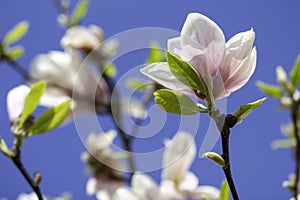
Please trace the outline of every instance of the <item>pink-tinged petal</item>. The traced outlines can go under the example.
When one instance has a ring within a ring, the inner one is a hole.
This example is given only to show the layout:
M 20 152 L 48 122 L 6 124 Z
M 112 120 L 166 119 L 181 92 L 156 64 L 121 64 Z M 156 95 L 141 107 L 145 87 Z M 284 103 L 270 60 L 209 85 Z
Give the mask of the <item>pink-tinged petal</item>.
M 152 200 L 157 199 L 158 193 L 159 195 L 159 190 L 156 184 L 153 179 L 149 176 L 144 174 L 137 173 L 133 175 L 132 180 L 132 189 L 137 195 L 143 199 Z
M 166 144 L 166 148 L 163 155 L 163 164 L 162 179 L 164 180 L 179 181 L 185 176 L 193 161 L 195 157 L 196 151 L 196 146 L 194 142 L 194 138 L 188 133 L 183 131 L 176 133 L 175 137 Z
M 243 68 L 249 61 L 250 55 L 252 50 L 253 44 L 255 37 L 255 32 L 251 29 L 248 31 L 242 32 L 235 35 L 226 43 L 226 48 L 224 56 L 222 61 L 219 67 L 219 70 L 221 74 L 225 84 L 226 86 L 230 81 L 231 77 L 235 76 L 235 75 L 240 69 L 243 70 Z
M 179 81 L 173 74 L 170 70 L 169 66 L 164 62 L 160 62 L 162 63 L 157 63 L 151 64 L 145 67 L 140 70 L 143 74 L 147 76 L 151 79 L 164 86 L 172 90 L 183 93 L 187 95 L 195 95 L 194 91 L 190 88 Z
M 181 41 L 180 37 L 175 37 L 177 38 L 172 38 L 168 40 L 168 51 L 174 54 L 179 55 L 180 55 L 181 49 Z
M 251 52 L 250 58 L 248 63 L 245 63 L 245 65 L 241 67 L 231 79 L 229 83 L 230 84 L 225 85 L 226 89 L 226 96 L 228 96 L 233 92 L 239 89 L 246 84 L 254 72 L 256 67 L 257 56 L 257 52 L 255 46 Z
M 23 110 L 25 101 L 27 96 L 30 91 L 30 89 L 28 86 L 24 85 L 19 85 L 21 86 L 16 87 L 9 91 L 8 95 L 7 96 L 7 109 L 10 122 L 12 122 L 18 118 L 21 114 Z
M 191 191 L 195 190 L 198 186 L 199 181 L 198 180 L 197 176 L 193 173 L 191 172 L 187 172 L 183 178 L 179 183 L 178 188 L 179 191 L 184 192 Z
M 184 200 L 185 198 L 180 192 L 176 190 L 174 182 L 166 180 L 165 180 L 161 183 L 160 190 L 160 194 L 159 198 L 154 199 L 157 200 L 155 199 L 163 200 Z
M 203 200 L 201 199 L 217 200 L 219 199 L 220 193 L 219 189 L 215 188 L 217 187 L 209 186 L 199 186 L 198 188 L 193 191 L 189 191 L 188 196 L 189 197 L 194 198 L 192 199 L 196 199 Z
M 199 73 L 204 71 L 209 75 L 208 73 L 212 73 L 216 70 L 222 59 L 225 49 L 225 38 L 223 33 L 219 26 L 211 20 L 205 16 L 198 13 L 192 13 L 188 15 L 181 32 L 181 46 L 183 52 L 187 52 L 184 56 L 188 56 L 186 59 L 191 61 L 191 63 Z

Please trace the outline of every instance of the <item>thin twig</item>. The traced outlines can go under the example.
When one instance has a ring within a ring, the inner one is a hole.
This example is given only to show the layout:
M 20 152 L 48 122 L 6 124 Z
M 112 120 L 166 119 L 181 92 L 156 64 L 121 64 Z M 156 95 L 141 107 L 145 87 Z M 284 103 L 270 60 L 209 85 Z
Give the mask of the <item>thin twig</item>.
M 43 200 L 43 197 L 40 189 L 38 183 L 37 185 L 33 179 L 32 179 L 27 171 L 21 161 L 21 153 L 19 148 L 15 148 L 14 152 L 15 154 L 12 158 L 13 163 L 14 163 L 21 173 L 26 180 L 27 182 L 36 194 L 39 200 Z
M 297 200 L 298 200 L 298 191 L 299 191 L 298 187 L 300 168 L 300 139 L 297 122 L 298 122 L 299 103 L 297 101 L 293 100 L 293 103 L 291 111 L 291 116 L 293 123 L 294 133 L 294 137 L 296 141 L 295 154 L 295 161 L 296 159 L 295 168 L 295 181 L 293 191 L 294 199 Z

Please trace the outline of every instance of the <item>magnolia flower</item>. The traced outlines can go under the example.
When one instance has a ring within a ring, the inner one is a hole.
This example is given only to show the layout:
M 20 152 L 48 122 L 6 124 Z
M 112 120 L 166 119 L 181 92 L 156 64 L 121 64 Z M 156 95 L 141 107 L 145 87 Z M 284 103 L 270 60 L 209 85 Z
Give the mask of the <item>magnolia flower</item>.
M 18 200 L 38 200 L 38 198 L 36 194 L 35 193 L 32 193 L 28 194 L 20 194 L 17 199 Z M 55 198 L 51 197 L 52 198 L 48 197 L 43 197 L 44 200 L 69 200 L 72 198 L 67 194 L 63 194 L 62 197 L 53 197 Z
M 47 89 L 45 93 L 48 101 L 44 102 L 44 106 L 58 104 L 63 99 L 73 99 L 73 114 L 76 114 L 84 112 L 94 112 L 95 108 L 97 112 L 102 111 L 104 106 L 109 102 L 109 94 L 107 86 L 103 78 L 98 81 L 100 74 L 93 70 L 88 65 L 82 65 L 82 60 L 76 53 L 52 51 L 47 54 L 41 54 L 36 56 L 32 62 L 30 73 L 34 80 L 47 80 Z
M 95 48 L 100 44 L 103 42 L 104 37 L 102 29 L 100 27 L 93 25 L 88 26 L 90 27 L 78 26 L 74 26 L 68 29 L 65 34 L 61 40 L 61 45 L 65 48 L 81 49 L 86 51 L 89 52 Z
M 92 133 L 88 135 L 87 142 L 87 146 L 88 152 L 84 152 L 82 155 L 82 160 L 87 163 L 89 172 L 94 174 L 88 181 L 86 187 L 86 191 L 88 195 L 96 195 L 98 199 L 109 199 L 116 189 L 123 186 L 124 182 L 121 176 L 121 170 L 124 170 L 124 165 L 120 161 L 115 158 L 117 152 L 113 152 L 110 147 L 117 134 L 115 130 L 111 130 L 106 133 L 98 134 Z
M 214 99 L 220 99 L 228 96 L 233 92 L 244 86 L 255 70 L 256 64 L 256 49 L 253 45 L 255 34 L 251 28 L 249 31 L 239 33 L 233 36 L 230 40 L 225 43 L 224 35 L 221 29 L 211 20 L 205 16 L 197 13 L 190 13 L 187 18 L 182 29 L 180 37 L 174 38 L 168 40 L 168 51 L 178 56 L 183 60 L 191 65 L 200 78 L 208 88 L 208 84 L 206 81 L 206 77 L 209 79 Z M 189 95 L 196 95 L 201 98 L 205 95 L 199 92 L 201 91 L 196 91 L 177 80 L 171 71 L 166 62 L 157 63 L 151 64 L 142 69 L 141 72 L 150 78 L 170 89 Z
M 128 199 L 149 200 L 184 200 L 190 198 L 202 200 L 202 199 L 215 200 L 219 198 L 220 193 L 217 188 L 210 186 L 198 186 L 198 179 L 193 173 L 188 171 L 193 160 L 194 160 L 196 152 L 196 147 L 192 137 L 189 133 L 183 132 L 179 132 L 172 140 L 167 142 L 165 151 L 163 155 L 163 162 L 162 179 L 160 185 L 157 185 L 153 179 L 147 175 L 140 173 L 135 173 L 132 178 L 131 189 L 123 187 L 118 188 L 113 196 L 112 200 L 119 200 L 126 199 L 125 196 L 132 197 Z
M 101 28 L 95 25 L 90 25 L 89 27 L 79 26 L 75 26 L 68 29 L 65 34 L 62 38 L 60 42 L 62 47 L 66 49 L 72 49 L 81 50 L 86 53 L 91 53 L 92 59 L 98 62 L 102 67 L 106 66 L 107 60 L 115 54 L 118 43 L 116 40 L 109 40 L 104 42 L 104 34 Z

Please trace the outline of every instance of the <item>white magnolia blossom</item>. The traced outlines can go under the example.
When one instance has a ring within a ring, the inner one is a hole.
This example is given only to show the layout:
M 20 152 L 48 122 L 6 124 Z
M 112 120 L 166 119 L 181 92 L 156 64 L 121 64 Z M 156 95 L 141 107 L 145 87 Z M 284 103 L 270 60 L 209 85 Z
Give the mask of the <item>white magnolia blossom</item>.
M 90 25 L 89 27 L 79 26 L 74 26 L 68 29 L 65 34 L 62 38 L 61 41 L 61 45 L 65 48 L 83 49 L 84 50 L 90 51 L 97 47 L 97 46 L 103 42 L 104 38 L 103 32 L 101 28 L 95 25 Z
M 18 200 L 38 200 L 38 198 L 36 194 L 35 193 L 32 193 L 28 194 L 20 194 L 17 199 Z M 63 194 L 62 197 L 45 197 L 44 195 L 43 199 L 46 200 L 69 200 L 72 198 L 67 194 Z
M 192 13 L 188 15 L 181 32 L 180 37 L 170 39 L 168 42 L 168 51 L 178 56 L 186 62 L 190 64 L 203 82 L 208 86 L 205 80 L 205 76 L 210 80 L 214 99 L 220 99 L 228 96 L 233 92 L 245 85 L 252 75 L 256 67 L 256 49 L 253 45 L 255 34 L 251 28 L 249 31 L 238 33 L 225 43 L 225 38 L 223 33 L 217 24 L 205 16 L 197 13 Z M 189 95 L 197 96 L 203 99 L 203 95 L 200 91 L 196 91 L 182 83 L 174 76 L 166 62 L 162 62 L 151 64 L 142 69 L 141 72 L 150 78 L 170 89 Z
M 297 197 L 297 199 L 300 199 L 300 194 L 298 194 Z M 295 198 L 293 197 L 291 198 L 289 199 L 291 200 L 295 200 Z
M 218 200 L 220 193 L 218 189 L 212 186 L 198 186 L 198 179 L 192 172 L 188 171 L 195 157 L 196 151 L 196 147 L 192 136 L 186 132 L 179 132 L 172 140 L 167 142 L 165 151 L 163 157 L 163 164 L 162 179 L 160 185 L 157 185 L 153 179 L 147 175 L 140 173 L 136 173 L 133 175 L 131 188 L 122 187 L 118 188 L 111 199 L 116 200 L 134 199 L 141 200 L 184 200 L 189 198 L 203 200 L 201 199 L 214 200 Z
M 37 80 L 47 80 L 47 89 L 45 93 L 45 100 L 43 103 L 44 106 L 51 106 L 56 105 L 62 102 L 62 100 L 71 99 L 73 107 L 73 114 L 92 112 L 99 112 L 103 109 L 103 105 L 106 105 L 109 101 L 109 94 L 107 86 L 103 79 L 98 80 L 101 74 L 86 65 L 76 53 L 70 52 L 51 51 L 47 54 L 41 54 L 36 56 L 32 62 L 30 73 L 33 78 Z
M 109 40 L 104 42 L 104 34 L 101 28 L 95 25 L 90 25 L 89 27 L 81 26 L 74 26 L 68 29 L 65 34 L 62 38 L 60 42 L 62 47 L 66 49 L 70 49 L 81 50 L 86 53 L 93 53 L 89 55 L 92 56 L 93 60 L 98 62 L 101 65 L 106 66 L 108 58 L 109 59 L 114 55 L 115 55 L 118 44 L 117 40 Z
M 86 191 L 88 195 L 96 195 L 98 199 L 105 200 L 110 199 L 116 190 L 118 188 L 124 185 L 124 182 L 121 177 L 121 171 L 125 169 L 124 165 L 118 159 L 117 160 L 115 154 L 119 152 L 113 152 L 110 147 L 114 140 L 117 134 L 115 130 L 111 130 L 106 133 L 97 134 L 93 133 L 89 134 L 87 141 L 87 146 L 88 152 L 84 152 L 82 155 L 82 160 L 87 163 L 88 167 L 88 171 L 94 175 L 88 180 L 86 187 Z

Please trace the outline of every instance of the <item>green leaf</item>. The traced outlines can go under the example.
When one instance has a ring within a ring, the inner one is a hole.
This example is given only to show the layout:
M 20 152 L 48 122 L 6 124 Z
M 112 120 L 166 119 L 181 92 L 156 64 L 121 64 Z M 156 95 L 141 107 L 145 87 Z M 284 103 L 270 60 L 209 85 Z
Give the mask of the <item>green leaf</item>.
M 261 81 L 258 81 L 256 84 L 258 88 L 264 92 L 268 95 L 275 98 L 279 98 L 283 95 L 280 87 L 273 85 L 267 84 Z
M 19 40 L 25 35 L 28 30 L 29 26 L 29 24 L 28 22 L 24 20 L 14 26 L 5 36 L 4 40 L 4 44 L 8 46 L 9 45 L 13 43 L 18 41 Z
M 293 68 L 290 74 L 290 77 L 292 85 L 296 88 L 299 86 L 300 82 L 300 55 L 298 55 L 298 56 L 295 63 Z
M 116 76 L 117 74 L 117 69 L 115 65 L 114 64 L 110 64 L 106 66 L 104 71 L 105 75 L 112 78 Z
M 229 200 L 230 198 L 230 190 L 227 180 L 224 180 L 221 187 L 219 200 Z
M 131 78 L 133 79 L 128 79 L 126 83 L 127 87 L 135 91 L 145 91 L 147 89 L 147 85 L 143 80 L 135 78 Z
M 271 148 L 275 150 L 276 149 L 289 148 L 294 147 L 296 146 L 296 142 L 295 138 L 289 138 L 285 139 L 280 139 L 276 140 L 271 143 Z
M 167 61 L 170 68 L 172 72 L 176 77 L 181 82 L 189 87 L 192 87 L 193 89 L 200 90 L 201 93 L 205 95 L 207 94 L 206 88 L 204 84 L 200 79 L 196 71 L 187 63 L 178 57 L 174 55 L 169 52 L 166 52 Z
M 16 60 L 21 57 L 24 53 L 24 49 L 23 47 L 18 45 L 18 46 L 11 47 L 8 51 L 8 53 L 7 53 L 9 58 L 12 60 Z
M 147 60 L 146 63 L 149 64 L 157 62 L 163 62 L 164 60 L 164 52 L 160 49 L 159 45 L 155 42 L 152 42 L 150 45 L 150 52 Z
M 5 155 L 9 157 L 13 157 L 14 155 L 14 153 L 10 150 L 9 149 L 7 146 L 6 142 L 0 137 L 0 151 Z
M 245 118 L 248 115 L 256 108 L 262 104 L 266 99 L 267 98 L 264 98 L 260 99 L 254 102 L 243 105 L 238 109 L 237 109 L 233 115 L 237 117 L 238 119 L 238 123 L 240 123 L 244 117 Z
M 157 90 L 154 94 L 155 100 L 159 107 L 167 112 L 176 114 L 187 115 L 192 115 L 196 114 L 200 112 L 200 108 L 187 96 L 183 94 L 179 93 L 170 90 L 164 89 L 160 89 L 162 90 Z
M 72 25 L 77 25 L 80 21 L 86 14 L 89 6 L 89 0 L 80 0 L 77 4 L 73 11 L 71 19 L 72 19 Z
M 46 88 L 46 82 L 44 81 L 40 81 L 32 85 L 32 86 L 30 91 L 26 98 L 24 105 L 23 111 L 20 120 L 20 126 L 22 127 L 27 118 L 32 114 L 38 105 L 41 98 Z
M 30 129 L 30 135 L 34 135 L 48 132 L 48 131 L 52 130 L 64 122 L 64 121 L 68 115 L 70 110 L 70 101 L 66 101 L 57 106 L 47 110 L 39 117 Z

